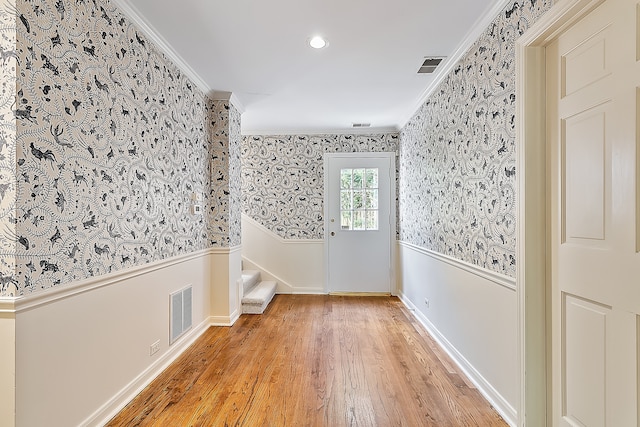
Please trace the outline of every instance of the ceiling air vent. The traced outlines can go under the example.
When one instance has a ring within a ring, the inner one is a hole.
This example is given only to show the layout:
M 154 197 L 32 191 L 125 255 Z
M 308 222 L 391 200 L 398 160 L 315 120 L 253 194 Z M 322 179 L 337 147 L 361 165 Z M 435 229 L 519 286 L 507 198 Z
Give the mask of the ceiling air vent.
M 442 61 L 445 57 L 427 57 L 418 71 L 419 75 L 421 73 L 428 74 L 433 73 L 437 67 Z
M 352 127 L 355 128 L 367 128 L 371 126 L 371 124 L 369 123 L 352 123 Z

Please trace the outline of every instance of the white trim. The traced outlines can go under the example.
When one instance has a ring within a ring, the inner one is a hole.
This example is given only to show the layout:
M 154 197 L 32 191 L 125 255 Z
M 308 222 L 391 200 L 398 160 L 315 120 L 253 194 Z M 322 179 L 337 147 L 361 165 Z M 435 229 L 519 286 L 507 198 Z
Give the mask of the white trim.
M 285 129 L 249 130 L 242 130 L 242 136 L 278 136 L 301 135 L 370 135 L 391 134 L 395 134 L 399 133 L 399 128 L 395 126 L 387 126 L 383 127 L 357 128 L 321 128 L 323 129 L 313 128 Z
M 241 114 L 245 112 L 245 107 L 239 99 L 236 94 L 230 92 L 214 91 L 209 93 L 209 99 L 213 101 L 224 101 L 229 103 L 233 105 Z
M 229 99 L 229 101 L 238 111 L 241 115 L 246 111 L 246 108 L 235 93 L 232 93 Z
M 433 79 L 425 89 L 405 116 L 406 118 L 398 124 L 400 129 L 404 127 L 444 80 L 463 57 L 471 46 L 475 43 L 496 17 L 511 0 L 496 0 L 492 6 L 488 9 L 477 19 L 463 39 L 451 55 L 446 58 L 438 67 L 433 77 Z
M 548 265 L 546 241 L 548 235 L 547 224 L 546 146 L 545 85 L 545 47 L 564 30 L 601 4 L 605 0 L 566 0 L 557 3 L 523 34 L 516 42 L 516 160 L 518 197 L 517 204 L 517 282 L 518 356 L 519 366 L 518 425 L 545 425 L 549 420 L 546 415 L 548 411 L 550 369 L 547 365 L 551 352 L 547 335 L 547 295 L 546 270 Z
M 15 314 L 16 312 L 16 301 L 20 298 L 12 297 L 0 297 L 0 314 Z
M 160 34 L 137 9 L 129 0 L 112 0 L 112 3 L 116 5 L 125 16 L 136 25 L 144 35 L 154 42 L 161 52 L 165 54 L 170 60 L 188 76 L 191 81 L 203 91 L 207 96 L 212 90 L 209 86 L 198 74 L 177 52 Z
M 261 229 L 264 233 L 269 235 L 272 239 L 276 240 L 281 244 L 298 244 L 302 243 L 307 244 L 324 244 L 324 239 L 285 239 L 280 236 L 269 229 L 251 217 L 242 212 L 241 216 L 243 221 L 246 221 Z
M 206 319 L 195 328 L 180 338 L 163 355 L 105 403 L 97 410 L 79 425 L 84 426 L 104 425 L 118 413 L 137 395 L 155 379 L 166 369 L 192 344 L 211 326 L 210 319 Z
M 510 426 L 516 426 L 517 412 L 508 402 L 473 366 L 438 330 L 423 313 L 419 311 L 411 301 L 400 291 L 398 297 L 407 308 L 438 344 L 449 356 L 468 379 L 475 385 L 478 390 L 489 402 Z
M 515 292 L 516 290 L 516 279 L 487 269 L 452 257 L 447 255 L 442 254 L 423 247 L 406 242 L 398 241 L 399 245 L 410 249 L 427 256 L 446 263 L 497 284 Z
M 229 316 L 210 316 L 208 319 L 210 326 L 223 327 L 228 327 L 233 326 L 238 319 L 239 319 L 240 315 L 239 311 L 237 309 Z
M 323 295 L 327 294 L 323 286 L 309 287 L 296 287 L 292 285 L 288 282 L 281 278 L 262 266 L 251 259 L 243 255 L 242 258 L 245 261 L 251 264 L 256 268 L 266 275 L 271 277 L 278 284 L 278 288 L 285 287 L 290 290 L 285 292 L 279 291 L 276 293 L 280 294 L 302 294 L 319 295 Z
M 211 248 L 177 256 L 122 270 L 107 274 L 89 278 L 75 282 L 69 285 L 62 285 L 43 291 L 16 298 L 14 300 L 15 312 L 20 312 L 68 298 L 103 287 L 111 285 L 159 270 L 209 255 L 225 255 L 240 251 L 242 246 L 237 246 L 230 248 Z

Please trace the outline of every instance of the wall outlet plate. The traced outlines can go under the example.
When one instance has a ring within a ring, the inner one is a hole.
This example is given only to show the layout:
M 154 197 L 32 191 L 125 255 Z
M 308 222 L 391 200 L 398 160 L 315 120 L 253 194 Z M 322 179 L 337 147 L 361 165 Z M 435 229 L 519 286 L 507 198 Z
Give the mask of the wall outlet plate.
M 194 215 L 202 215 L 202 205 L 198 204 L 192 204 L 191 209 L 191 213 Z
M 153 355 L 159 351 L 160 347 L 160 342 L 159 340 L 151 344 L 150 349 L 150 356 Z

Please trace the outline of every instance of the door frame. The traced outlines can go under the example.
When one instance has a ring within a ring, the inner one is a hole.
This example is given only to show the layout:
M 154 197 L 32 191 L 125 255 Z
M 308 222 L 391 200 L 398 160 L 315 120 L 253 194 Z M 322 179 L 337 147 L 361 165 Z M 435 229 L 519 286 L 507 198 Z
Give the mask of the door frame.
M 390 230 L 390 249 L 389 291 L 392 295 L 397 296 L 396 267 L 396 231 L 397 217 L 396 206 L 397 202 L 396 189 L 397 184 L 396 179 L 397 172 L 396 167 L 396 152 L 348 152 L 346 153 L 325 153 L 323 157 L 324 201 L 323 211 L 324 219 L 324 271 L 325 275 L 324 292 L 329 294 L 329 235 L 327 231 L 329 228 L 329 174 L 327 173 L 329 169 L 329 160 L 335 158 L 384 158 L 389 160 L 391 170 L 389 186 L 390 194 L 390 215 L 391 219 Z
M 517 300 L 519 387 L 517 425 L 521 427 L 553 425 L 550 418 L 551 398 L 551 334 L 550 325 L 551 293 L 549 248 L 550 216 L 548 205 L 550 195 L 549 180 L 550 171 L 547 154 L 545 60 L 546 47 L 563 32 L 606 0 L 564 0 L 558 2 L 516 41 L 516 161 L 518 198 L 517 207 L 517 245 L 516 288 Z

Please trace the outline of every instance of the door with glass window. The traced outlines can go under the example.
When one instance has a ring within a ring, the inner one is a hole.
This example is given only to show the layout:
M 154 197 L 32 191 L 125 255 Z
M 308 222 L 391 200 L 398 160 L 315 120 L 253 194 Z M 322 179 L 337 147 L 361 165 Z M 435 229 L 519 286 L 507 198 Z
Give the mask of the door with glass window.
M 392 280 L 391 256 L 392 250 L 392 236 L 395 232 L 395 169 L 394 153 L 350 153 L 346 154 L 325 154 L 325 234 L 327 269 L 327 291 L 335 293 L 390 293 Z

